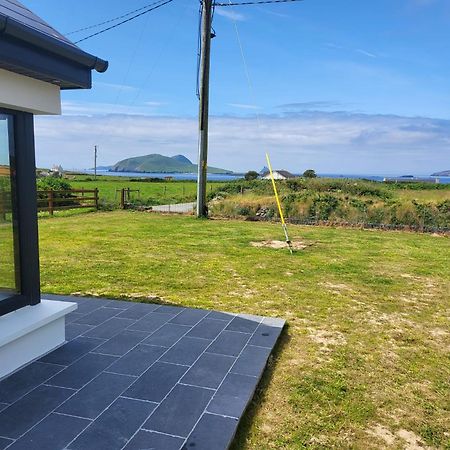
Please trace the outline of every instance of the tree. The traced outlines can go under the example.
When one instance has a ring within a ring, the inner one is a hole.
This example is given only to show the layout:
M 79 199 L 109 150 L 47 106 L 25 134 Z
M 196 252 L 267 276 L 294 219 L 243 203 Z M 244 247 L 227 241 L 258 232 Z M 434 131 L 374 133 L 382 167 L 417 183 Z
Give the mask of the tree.
M 258 174 L 256 171 L 248 171 L 245 175 L 245 180 L 248 181 L 254 180 L 258 178 L 259 175 Z
M 308 169 L 303 173 L 303 177 L 308 178 L 316 178 L 317 176 L 314 170 L 312 169 Z

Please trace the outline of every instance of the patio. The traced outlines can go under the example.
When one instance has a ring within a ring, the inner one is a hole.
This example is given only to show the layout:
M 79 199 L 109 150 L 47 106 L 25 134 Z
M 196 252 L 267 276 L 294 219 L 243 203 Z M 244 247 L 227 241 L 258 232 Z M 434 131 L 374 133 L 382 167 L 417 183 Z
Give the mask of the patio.
M 66 344 L 0 382 L 0 449 L 54 450 L 63 449 L 129 450 L 146 449 L 170 450 L 187 449 L 223 450 L 229 447 L 245 410 L 253 395 L 271 353 L 284 326 L 283 320 L 153 304 L 146 304 L 104 299 L 53 296 L 47 295 L 46 299 L 78 302 L 78 309 L 66 316 Z

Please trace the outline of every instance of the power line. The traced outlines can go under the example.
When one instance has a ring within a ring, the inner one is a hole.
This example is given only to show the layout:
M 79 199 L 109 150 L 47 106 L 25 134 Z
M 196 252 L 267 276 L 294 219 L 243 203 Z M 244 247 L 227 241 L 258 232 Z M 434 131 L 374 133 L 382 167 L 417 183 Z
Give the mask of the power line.
M 153 2 L 142 7 L 129 12 L 108 20 L 89 26 L 82 28 L 66 33 L 65 34 L 66 36 L 89 30 L 118 20 L 122 19 L 138 12 L 144 10 L 161 2 L 161 0 L 158 1 L 154 2 Z
M 104 33 L 117 27 L 133 20 L 148 13 L 157 9 L 167 4 L 172 2 L 174 0 L 167 0 L 155 6 L 131 17 L 116 24 L 101 30 L 75 42 L 75 44 L 77 44 L 93 37 Z
M 257 0 L 255 1 L 238 2 L 232 3 L 215 3 L 214 5 L 218 7 L 225 7 L 240 6 L 253 5 L 266 4 L 281 3 L 285 3 L 300 2 L 305 0 Z

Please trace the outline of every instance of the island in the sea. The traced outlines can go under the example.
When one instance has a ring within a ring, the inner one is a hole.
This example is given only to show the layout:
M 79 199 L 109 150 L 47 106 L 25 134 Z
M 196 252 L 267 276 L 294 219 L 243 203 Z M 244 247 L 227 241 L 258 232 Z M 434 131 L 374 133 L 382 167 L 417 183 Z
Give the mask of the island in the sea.
M 431 176 L 435 177 L 450 177 L 450 170 L 444 170 L 446 171 L 436 172 L 432 174 L 431 175 Z
M 188 158 L 183 155 L 178 155 L 169 157 L 158 154 L 150 154 L 150 155 L 128 158 L 120 161 L 108 168 L 110 172 L 126 172 L 149 173 L 197 173 L 197 165 L 192 163 Z M 208 166 L 207 172 L 211 174 L 234 174 L 231 170 L 222 169 Z

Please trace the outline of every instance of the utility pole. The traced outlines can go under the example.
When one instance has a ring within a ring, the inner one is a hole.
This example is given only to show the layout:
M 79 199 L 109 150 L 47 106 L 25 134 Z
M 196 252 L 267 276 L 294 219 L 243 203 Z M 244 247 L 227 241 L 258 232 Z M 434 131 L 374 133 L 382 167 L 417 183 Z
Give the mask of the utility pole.
M 203 218 L 208 216 L 206 200 L 207 167 L 208 145 L 208 130 L 209 108 L 209 89 L 210 67 L 210 56 L 212 32 L 212 20 L 213 0 L 202 0 L 201 42 L 200 65 L 199 81 L 200 85 L 199 94 L 199 146 L 198 169 L 197 196 L 197 218 Z
M 97 145 L 95 145 L 94 148 L 94 180 L 96 180 L 97 176 Z

